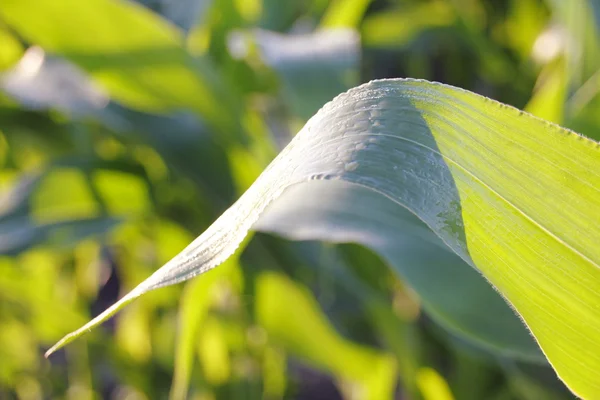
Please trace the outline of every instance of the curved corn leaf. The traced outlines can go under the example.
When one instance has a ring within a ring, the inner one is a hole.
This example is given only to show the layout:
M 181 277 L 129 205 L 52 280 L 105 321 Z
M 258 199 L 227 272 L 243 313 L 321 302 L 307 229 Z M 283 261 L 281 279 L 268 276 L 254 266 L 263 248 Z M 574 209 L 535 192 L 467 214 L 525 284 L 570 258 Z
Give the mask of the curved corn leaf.
M 290 186 L 311 180 L 341 180 L 362 186 L 382 195 L 411 211 L 435 233 L 450 250 L 482 273 L 508 301 L 521 316 L 561 379 L 580 397 L 600 396 L 600 382 L 596 379 L 600 364 L 600 249 L 597 245 L 600 234 L 600 151 L 598 143 L 512 108 L 463 90 L 418 80 L 384 80 L 369 83 L 342 94 L 321 109 L 278 156 L 243 196 L 208 229 L 178 255 L 108 310 L 59 342 L 48 354 L 110 317 L 126 304 L 147 291 L 183 281 L 211 269 L 231 255 L 264 210 Z M 457 296 L 461 295 L 460 282 L 448 282 L 449 289 L 455 287 Z
M 431 317 L 448 330 L 497 354 L 536 363 L 543 362 L 544 358 L 536 344 L 518 318 L 479 273 L 454 253 L 421 221 L 413 214 L 390 199 L 364 187 L 342 181 L 314 181 L 291 187 L 265 211 L 253 229 L 279 234 L 294 240 L 320 240 L 342 243 L 359 243 L 371 249 L 385 259 L 411 288 L 420 295 L 423 307 Z M 460 295 L 450 285 L 450 281 L 459 289 Z

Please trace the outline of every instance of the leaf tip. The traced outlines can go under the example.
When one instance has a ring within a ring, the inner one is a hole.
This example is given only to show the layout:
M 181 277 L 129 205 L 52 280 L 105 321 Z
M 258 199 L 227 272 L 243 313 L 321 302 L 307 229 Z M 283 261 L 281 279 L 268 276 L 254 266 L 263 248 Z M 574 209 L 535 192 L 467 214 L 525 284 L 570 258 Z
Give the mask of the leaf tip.
M 88 332 L 93 328 L 99 325 L 110 318 L 126 305 L 142 294 L 134 290 L 93 319 L 80 328 L 68 334 L 61 339 L 53 346 L 45 352 L 44 357 L 47 359 L 55 352 L 66 345 Z
M 68 337 L 72 335 L 70 334 L 64 337 L 44 353 L 44 357 L 47 359 L 54 353 L 58 350 L 63 347 L 69 342 L 73 340 Z

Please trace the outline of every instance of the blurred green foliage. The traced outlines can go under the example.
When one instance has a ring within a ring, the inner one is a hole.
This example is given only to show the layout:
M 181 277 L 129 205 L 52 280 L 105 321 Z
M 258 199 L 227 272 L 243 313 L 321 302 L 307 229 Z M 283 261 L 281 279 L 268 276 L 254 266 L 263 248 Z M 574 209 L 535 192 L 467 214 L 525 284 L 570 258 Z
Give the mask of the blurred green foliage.
M 46 360 L 41 355 L 54 341 L 100 312 L 186 246 L 250 185 L 277 152 L 319 107 L 344 90 L 370 79 L 407 76 L 440 81 L 475 91 L 600 139 L 600 51 L 598 26 L 600 7 L 594 0 L 153 0 L 127 1 L 107 0 L 3 0 L 0 6 L 0 161 L 0 399 L 141 399 L 256 399 L 307 398 L 384 399 L 559 399 L 572 397 L 547 366 L 498 356 L 446 331 L 420 310 L 419 300 L 380 258 L 360 246 L 295 243 L 257 233 L 236 256 L 221 267 L 186 284 L 153 292 L 131 305 L 105 326 Z

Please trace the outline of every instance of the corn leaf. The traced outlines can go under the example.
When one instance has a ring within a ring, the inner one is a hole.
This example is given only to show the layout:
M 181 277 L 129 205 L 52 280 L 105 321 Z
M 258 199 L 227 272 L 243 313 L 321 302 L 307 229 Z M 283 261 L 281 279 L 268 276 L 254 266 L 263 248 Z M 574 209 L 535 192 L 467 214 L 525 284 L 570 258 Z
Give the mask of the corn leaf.
M 322 108 L 305 126 L 240 199 L 207 230 L 178 255 L 108 310 L 62 340 L 50 350 L 49 354 L 110 317 L 126 304 L 147 291 L 183 281 L 215 267 L 231 255 L 264 211 L 290 187 L 313 180 L 340 180 L 363 187 L 389 199 L 413 213 L 455 254 L 482 274 L 504 297 L 521 317 L 558 375 L 575 394 L 587 398 L 599 397 L 600 389 L 597 373 L 600 367 L 600 249 L 597 245 L 600 238 L 600 151 L 598 143 L 520 111 L 466 91 L 439 84 L 413 80 L 384 80 L 369 83 L 344 93 Z M 460 281 L 447 281 L 458 297 L 463 295 Z M 366 226 L 363 234 L 367 237 L 372 234 Z

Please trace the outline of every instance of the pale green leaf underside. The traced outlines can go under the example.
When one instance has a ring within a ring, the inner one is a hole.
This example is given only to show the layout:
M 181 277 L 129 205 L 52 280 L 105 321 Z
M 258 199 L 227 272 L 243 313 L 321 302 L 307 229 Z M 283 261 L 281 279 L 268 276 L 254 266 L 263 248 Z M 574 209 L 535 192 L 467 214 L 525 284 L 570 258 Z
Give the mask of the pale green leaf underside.
M 309 180 L 339 179 L 365 187 L 385 196 L 414 213 L 458 256 L 479 270 L 515 308 L 526 323 L 560 377 L 577 395 L 588 398 L 600 396 L 600 314 L 600 249 L 597 245 L 600 238 L 600 150 L 597 143 L 512 108 L 469 92 L 443 85 L 414 80 L 382 80 L 363 85 L 337 97 L 314 116 L 241 198 L 187 248 L 107 311 L 59 342 L 49 353 L 62 346 L 108 318 L 132 300 L 147 291 L 183 281 L 213 268 L 232 254 L 266 207 L 292 185 Z
M 278 234 L 294 240 L 318 240 L 340 243 L 359 243 L 369 248 L 383 258 L 419 296 L 424 309 L 437 322 L 448 330 L 473 344 L 478 345 L 494 354 L 535 363 L 545 363 L 545 358 L 524 325 L 506 303 L 478 272 L 453 252 L 421 221 L 407 209 L 379 193 L 359 185 L 339 180 L 307 182 L 293 186 L 266 209 L 252 229 Z

